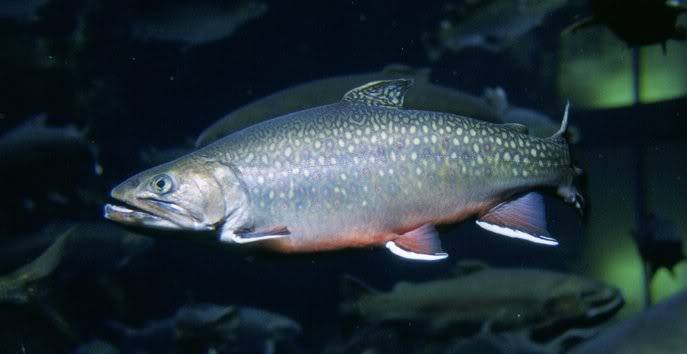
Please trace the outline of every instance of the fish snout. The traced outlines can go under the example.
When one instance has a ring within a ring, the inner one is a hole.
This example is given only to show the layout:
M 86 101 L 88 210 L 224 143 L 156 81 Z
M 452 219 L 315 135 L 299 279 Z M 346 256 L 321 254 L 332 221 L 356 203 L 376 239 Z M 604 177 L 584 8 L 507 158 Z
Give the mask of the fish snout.
M 136 177 L 132 177 L 118 185 L 113 188 L 110 193 L 111 197 L 118 200 L 125 200 L 127 195 L 136 189 L 141 183 L 140 178 Z

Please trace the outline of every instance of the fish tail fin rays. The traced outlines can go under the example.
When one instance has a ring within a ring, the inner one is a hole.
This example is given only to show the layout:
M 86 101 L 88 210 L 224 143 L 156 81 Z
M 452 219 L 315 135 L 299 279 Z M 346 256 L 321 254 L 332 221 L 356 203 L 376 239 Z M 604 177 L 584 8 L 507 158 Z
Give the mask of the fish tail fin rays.
M 570 151 L 567 152 L 570 162 L 569 168 L 570 172 L 564 176 L 561 184 L 559 184 L 557 192 L 564 200 L 566 202 L 574 205 L 580 214 L 584 215 L 585 204 L 583 196 L 577 189 L 574 184 L 575 179 L 583 174 L 583 171 L 579 168 L 573 165 L 572 160 L 570 157 Z M 564 146 L 567 150 L 569 145 L 568 141 L 570 137 L 568 133 L 569 115 L 570 102 L 567 100 L 562 122 L 558 131 L 549 138 L 554 141 L 557 141 L 567 146 Z
M 539 193 L 531 192 L 512 200 L 499 204 L 484 214 L 476 221 L 477 225 L 484 229 L 504 236 L 526 240 L 535 243 L 552 246 L 558 245 L 558 241 L 549 234 L 547 228 L 543 198 Z
M 393 240 L 387 242 L 385 246 L 394 254 L 407 259 L 429 261 L 435 261 L 448 258 L 448 254 L 442 250 L 440 241 L 436 230 L 432 224 L 425 224 L 418 228 L 401 235 Z

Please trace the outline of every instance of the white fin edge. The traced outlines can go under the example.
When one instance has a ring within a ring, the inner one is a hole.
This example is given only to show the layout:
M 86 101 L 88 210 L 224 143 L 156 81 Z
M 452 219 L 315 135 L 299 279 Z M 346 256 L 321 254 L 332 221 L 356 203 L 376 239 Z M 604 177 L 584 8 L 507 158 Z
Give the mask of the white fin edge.
M 511 229 L 496 225 L 491 224 L 481 221 L 476 221 L 476 224 L 482 228 L 488 231 L 508 237 L 521 239 L 535 243 L 540 244 L 552 246 L 556 246 L 559 244 L 557 240 L 548 237 L 542 236 L 536 236 L 528 234 L 522 231 L 516 230 Z
M 399 247 L 392 241 L 388 241 L 385 245 L 392 253 L 403 258 L 414 260 L 433 261 L 442 260 L 448 258 L 448 253 L 438 253 L 433 255 L 423 254 L 408 251 L 403 249 Z
M 249 238 L 243 238 L 233 232 L 222 232 L 220 236 L 220 241 L 241 244 L 256 242 L 271 239 L 279 238 L 289 236 L 287 235 L 268 235 L 259 237 Z

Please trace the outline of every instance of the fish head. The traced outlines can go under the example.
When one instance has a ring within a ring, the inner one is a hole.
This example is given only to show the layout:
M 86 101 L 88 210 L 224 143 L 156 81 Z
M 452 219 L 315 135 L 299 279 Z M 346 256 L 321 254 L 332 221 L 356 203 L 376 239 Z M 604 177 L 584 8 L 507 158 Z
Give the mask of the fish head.
M 237 200 L 231 198 L 237 191 L 238 182 L 230 167 L 216 162 L 192 157 L 186 157 L 149 169 L 131 177 L 111 190 L 111 197 L 124 205 L 106 204 L 103 216 L 111 220 L 127 224 L 162 229 L 205 231 L 213 230 L 224 221 L 230 210 L 229 206 Z
M 546 303 L 548 312 L 561 320 L 578 322 L 588 324 L 608 319 L 620 309 L 624 304 L 624 300 L 621 292 L 616 288 L 595 280 L 579 276 L 566 276 L 551 293 Z

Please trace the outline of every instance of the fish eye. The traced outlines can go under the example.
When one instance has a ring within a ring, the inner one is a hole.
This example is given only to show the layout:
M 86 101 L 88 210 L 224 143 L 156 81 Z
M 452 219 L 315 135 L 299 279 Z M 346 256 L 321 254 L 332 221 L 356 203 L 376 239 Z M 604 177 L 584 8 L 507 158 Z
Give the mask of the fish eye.
M 171 177 L 165 174 L 161 174 L 154 177 L 151 181 L 151 187 L 154 192 L 158 194 L 164 194 L 170 192 L 173 186 L 173 182 Z

